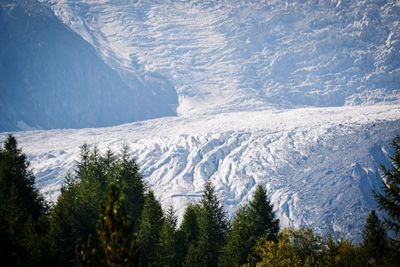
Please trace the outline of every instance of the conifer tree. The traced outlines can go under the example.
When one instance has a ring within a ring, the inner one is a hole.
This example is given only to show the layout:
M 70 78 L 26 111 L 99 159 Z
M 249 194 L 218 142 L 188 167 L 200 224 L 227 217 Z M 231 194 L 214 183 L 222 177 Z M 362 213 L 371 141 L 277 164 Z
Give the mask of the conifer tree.
M 256 190 L 253 200 L 246 206 L 239 209 L 232 223 L 232 229 L 228 238 L 227 245 L 225 246 L 223 255 L 220 261 L 220 266 L 238 266 L 246 262 L 248 255 L 251 254 L 252 250 L 261 236 L 265 236 L 267 240 L 277 241 L 279 229 L 279 220 L 275 218 L 273 207 L 268 198 L 265 190 L 259 185 Z
M 391 145 L 394 149 L 394 155 L 390 157 L 392 164 L 392 168 L 388 168 L 382 165 L 381 168 L 385 182 L 385 183 L 382 187 L 382 193 L 374 191 L 374 196 L 378 203 L 379 208 L 384 211 L 385 211 L 387 215 L 384 219 L 384 223 L 388 228 L 388 229 L 393 231 L 400 241 L 400 135 L 393 140 Z
M 61 190 L 61 194 L 51 214 L 50 237 L 54 257 L 59 260 L 56 264 L 62 266 L 75 264 L 76 258 L 75 248 L 79 239 L 82 239 L 81 243 L 85 243 L 88 238 L 96 235 L 96 224 L 99 213 L 99 208 L 105 197 L 108 184 L 115 183 L 119 186 L 125 196 L 124 207 L 127 214 L 128 222 L 133 227 L 133 231 L 137 231 L 141 210 L 143 205 L 144 187 L 143 177 L 141 176 L 139 168 L 135 160 L 129 157 L 127 149 L 124 149 L 121 157 L 117 157 L 110 149 L 103 156 L 95 146 L 92 150 L 86 144 L 81 147 L 81 155 L 75 172 L 67 176 L 66 181 Z
M 275 218 L 275 214 L 273 211 L 273 206 L 270 202 L 268 198 L 266 190 L 264 190 L 262 186 L 258 185 L 255 193 L 254 198 L 249 204 L 249 215 L 251 219 L 250 226 L 252 229 L 252 236 L 250 236 L 256 240 L 253 241 L 255 245 L 257 239 L 262 235 L 266 235 L 268 240 L 276 241 L 279 231 L 279 219 Z
M 232 223 L 232 228 L 229 234 L 227 242 L 219 261 L 219 266 L 239 266 L 245 263 L 249 254 L 250 254 L 251 249 L 256 245 L 252 243 L 255 238 L 251 238 L 252 233 L 249 227 L 249 222 L 251 219 L 248 214 L 248 209 L 246 206 L 239 208 Z
M 339 240 L 335 240 L 330 234 L 325 240 L 322 258 L 320 261 L 320 265 L 328 267 L 337 267 L 341 266 L 345 267 L 360 266 L 366 266 L 365 262 L 362 261 L 359 251 L 358 247 L 353 246 L 350 241 L 343 239 Z
M 156 199 L 154 195 L 153 191 L 149 191 L 145 196 L 144 204 L 141 219 L 139 230 L 140 256 L 140 266 L 153 266 L 157 265 L 157 255 L 159 252 L 159 246 L 160 234 L 163 222 L 163 212 L 160 203 Z
M 131 221 L 135 231 L 137 232 L 144 203 L 144 199 L 145 185 L 143 177 L 140 172 L 140 168 L 138 164 L 134 158 L 130 157 L 128 151 L 128 146 L 123 146 L 121 158 L 118 166 L 119 170 L 118 175 L 115 177 L 121 186 L 122 189 L 127 198 L 126 204 L 125 204 L 128 215 L 129 220 Z
M 161 229 L 159 245 L 158 264 L 160 266 L 177 266 L 176 243 L 176 236 L 177 218 L 173 210 L 172 205 L 166 212 L 162 227 Z
M 90 151 L 86 145 L 81 147 L 81 159 L 78 163 L 76 172 L 67 176 L 67 183 L 63 185 L 59 198 L 51 213 L 49 238 L 51 242 L 52 254 L 57 261 L 56 265 L 61 266 L 70 266 L 76 264 L 76 247 L 80 238 L 84 243 L 91 236 L 96 236 L 96 224 L 99 213 L 99 208 L 105 196 L 106 187 L 106 182 L 99 179 L 106 179 L 105 175 L 101 174 L 99 169 L 102 168 L 98 152 L 94 151 Z
M 190 247 L 186 259 L 186 264 L 193 266 L 217 266 L 220 253 L 224 244 L 225 244 L 227 235 L 229 230 L 229 224 L 225 212 L 216 195 L 215 194 L 215 190 L 210 181 L 207 181 L 205 185 L 205 190 L 200 203 L 200 209 L 198 217 L 199 233 L 199 237 L 195 246 Z
M 385 231 L 379 219 L 374 210 L 372 210 L 369 215 L 367 219 L 363 233 L 363 247 L 367 257 L 372 258 L 378 263 L 382 263 L 383 256 L 387 251 L 388 247 L 387 238 Z
M 198 239 L 199 234 L 198 217 L 199 212 L 200 208 L 198 204 L 189 204 L 186 208 L 183 217 L 182 222 L 178 231 L 177 236 L 177 257 L 178 261 L 184 264 L 186 255 L 187 255 L 189 248 L 194 246 Z
M 109 187 L 105 202 L 102 206 L 100 216 L 97 223 L 97 233 L 101 246 L 102 251 L 104 255 L 104 262 L 109 266 L 137 266 L 138 262 L 138 246 L 136 238 L 132 231 L 131 225 L 129 224 L 124 206 L 125 199 L 118 185 L 112 182 Z
M 31 265 L 29 266 L 45 265 L 46 258 L 45 253 L 47 245 L 45 245 L 46 240 L 42 237 L 46 234 L 48 221 L 48 207 L 43 198 L 35 187 L 35 178 L 32 172 L 29 168 L 29 163 L 25 155 L 20 148 L 18 148 L 17 141 L 14 136 L 8 135 L 2 148 L 0 148 L 0 259 L 3 263 L 7 263 L 11 266 L 18 266 Z

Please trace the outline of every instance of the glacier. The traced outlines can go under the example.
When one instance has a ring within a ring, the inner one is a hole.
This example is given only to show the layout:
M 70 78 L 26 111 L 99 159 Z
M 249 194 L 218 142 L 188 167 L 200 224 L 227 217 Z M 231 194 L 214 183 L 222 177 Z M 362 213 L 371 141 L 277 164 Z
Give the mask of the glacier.
M 128 81 L 133 77 L 146 77 L 150 75 L 161 75 L 171 82 L 177 92 L 179 101 L 177 111 L 179 116 L 237 110 L 262 109 L 271 107 L 336 106 L 384 103 L 399 103 L 400 65 L 400 5 L 397 1 L 373 0 L 351 1 L 332 0 L 318 1 L 283 1 L 279 0 L 259 1 L 216 1 L 212 0 L 168 1 L 152 0 L 148 1 L 62 0 L 42 0 L 50 5 L 58 17 L 67 25 L 95 47 L 99 54 Z
M 84 142 L 104 152 L 108 149 L 119 151 L 126 144 L 140 165 L 147 184 L 154 191 L 165 208 L 172 205 L 180 217 L 188 203 L 198 200 L 202 193 L 204 182 L 210 178 L 230 217 L 242 205 L 251 199 L 257 184 L 267 187 L 282 227 L 294 227 L 309 226 L 322 233 L 331 233 L 356 240 L 360 238 L 367 214 L 375 205 L 370 190 L 379 190 L 382 183 L 379 173 L 379 164 L 389 165 L 388 157 L 391 152 L 389 142 L 400 130 L 400 107 L 388 106 L 350 106 L 352 107 L 310 108 L 225 113 L 217 115 L 201 115 L 189 118 L 174 117 L 151 120 L 107 128 L 77 129 L 17 132 L 15 136 L 26 153 L 37 178 L 36 183 L 49 200 L 55 201 L 66 174 L 73 170 L 79 155 L 79 148 Z
M 400 5 L 397 1 L 375 0 L 289 1 L 189 0 L 185 1 L 71 0 L 39 0 L 48 6 L 60 20 L 93 48 L 98 56 L 118 77 L 119 81 L 131 89 L 137 85 L 152 97 L 151 107 L 168 107 L 176 113 L 159 113 L 163 118 L 139 121 L 111 127 L 73 129 L 31 130 L 24 120 L 18 120 L 20 127 L 29 131 L 13 133 L 28 156 L 37 179 L 36 184 L 49 201 L 56 201 L 65 175 L 74 169 L 81 145 L 85 142 L 104 151 L 109 148 L 118 151 L 126 144 L 141 166 L 146 181 L 165 207 L 171 204 L 181 217 L 185 206 L 201 196 L 205 180 L 211 179 L 230 217 L 234 216 L 236 210 L 251 199 L 257 184 L 261 184 L 267 188 L 282 227 L 310 226 L 320 233 L 329 233 L 354 240 L 360 240 L 367 213 L 376 206 L 370 190 L 379 190 L 383 183 L 379 170 L 380 164 L 390 166 L 389 157 L 392 152 L 389 143 L 400 131 Z M 177 103 L 170 99 L 171 91 L 176 95 Z M 7 133 L 0 133 L 1 141 Z

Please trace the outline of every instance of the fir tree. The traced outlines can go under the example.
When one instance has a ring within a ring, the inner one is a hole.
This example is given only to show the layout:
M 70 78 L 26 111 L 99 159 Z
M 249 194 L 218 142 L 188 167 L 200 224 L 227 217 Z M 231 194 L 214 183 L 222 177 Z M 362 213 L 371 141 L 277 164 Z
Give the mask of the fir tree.
M 144 203 L 144 196 L 145 186 L 143 177 L 140 172 L 140 168 L 135 159 L 129 156 L 128 147 L 124 146 L 122 150 L 121 158 L 118 166 L 119 170 L 118 174 L 116 178 L 119 182 L 123 191 L 127 198 L 126 204 L 125 204 L 128 215 L 129 220 L 131 221 L 135 231 L 137 232 Z
M 51 214 L 50 240 L 52 241 L 52 248 L 54 256 L 58 260 L 57 265 L 61 266 L 74 264 L 76 260 L 75 248 L 77 243 L 81 238 L 81 243 L 85 243 L 89 236 L 96 236 L 96 224 L 99 213 L 99 208 L 105 197 L 108 183 L 116 183 L 121 189 L 126 198 L 124 204 L 129 224 L 133 226 L 133 231 L 137 231 L 141 210 L 143 205 L 144 183 L 138 166 L 135 160 L 129 158 L 127 149 L 124 149 L 121 157 L 117 157 L 110 149 L 103 155 L 98 151 L 96 147 L 91 150 L 86 144 L 81 147 L 81 156 L 75 172 L 67 176 L 66 181 L 61 190 L 61 194 Z
M 186 255 L 187 255 L 189 248 L 194 246 L 198 239 L 199 233 L 198 216 L 200 208 L 198 204 L 189 204 L 186 208 L 183 217 L 182 222 L 178 231 L 177 236 L 177 255 L 178 261 L 184 264 Z
M 381 168 L 385 182 L 384 186 L 382 186 L 382 193 L 374 191 L 374 196 L 378 203 L 379 208 L 384 211 L 385 211 L 387 215 L 384 219 L 384 224 L 389 228 L 387 229 L 393 230 L 398 239 L 400 238 L 400 135 L 392 141 L 392 146 L 394 149 L 394 155 L 390 158 L 393 165 L 391 169 L 386 167 L 382 165 Z
M 139 231 L 140 255 L 140 266 L 153 266 L 157 265 L 157 255 L 159 252 L 159 242 L 161 229 L 163 222 L 163 212 L 160 203 L 156 199 L 153 192 L 149 191 L 145 196 L 144 204 L 141 219 Z
M 219 266 L 239 266 L 245 263 L 249 254 L 251 250 L 255 245 L 254 240 L 251 236 L 251 230 L 249 226 L 251 218 L 249 216 L 247 207 L 241 207 L 236 213 L 235 217 L 232 223 L 232 228 L 222 255 L 219 261 Z
M 172 205 L 166 212 L 162 227 L 161 229 L 159 245 L 158 264 L 160 266 L 177 266 L 176 243 L 176 236 L 177 218 L 173 210 Z
M 136 238 L 133 234 L 131 226 L 128 221 L 124 206 L 125 199 L 118 185 L 112 182 L 109 187 L 105 202 L 102 206 L 100 216 L 97 223 L 97 233 L 104 256 L 104 262 L 109 266 L 137 266 L 138 262 L 138 246 Z
M 279 219 L 275 218 L 275 214 L 273 211 L 273 206 L 270 202 L 267 196 L 266 192 L 261 185 L 258 185 L 255 193 L 254 198 L 249 204 L 249 215 L 251 219 L 250 226 L 249 226 L 252 230 L 252 234 L 251 238 L 256 239 L 253 241 L 255 245 L 257 239 L 262 235 L 266 235 L 268 240 L 276 241 L 279 231 Z
M 26 157 L 18 147 L 16 138 L 9 134 L 6 139 L 2 148 L 0 148 L 0 250 L 0 259 L 4 264 L 8 263 L 11 266 L 36 266 L 45 265 L 48 255 L 46 255 L 46 240 L 42 237 L 47 233 L 48 223 L 47 215 L 48 213 L 48 207 L 43 198 L 35 187 L 35 178 L 31 171 Z
M 232 229 L 229 236 L 226 247 L 224 249 L 223 257 L 221 257 L 220 266 L 238 266 L 246 262 L 248 255 L 251 254 L 252 250 L 261 236 L 265 236 L 267 240 L 276 241 L 279 230 L 279 220 L 275 218 L 273 207 L 268 198 L 265 190 L 260 186 L 257 187 L 253 200 L 246 206 L 239 209 L 232 223 Z
M 374 210 L 372 210 L 369 215 L 367 219 L 363 233 L 363 247 L 367 257 L 372 258 L 378 263 L 382 263 L 383 256 L 387 251 L 388 247 L 387 238 L 385 231 L 379 219 Z
M 207 181 L 205 185 L 205 190 L 200 203 L 200 209 L 198 217 L 199 231 L 199 237 L 195 246 L 190 247 L 186 259 L 186 264 L 193 266 L 217 266 L 220 253 L 225 243 L 229 228 L 229 224 L 225 212 L 216 195 L 215 194 L 215 190 L 210 181 Z

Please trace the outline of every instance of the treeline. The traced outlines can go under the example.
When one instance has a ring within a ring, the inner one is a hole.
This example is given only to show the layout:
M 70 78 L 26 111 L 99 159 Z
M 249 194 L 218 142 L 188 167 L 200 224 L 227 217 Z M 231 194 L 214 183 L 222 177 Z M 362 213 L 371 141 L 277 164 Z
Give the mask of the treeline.
M 91 149 L 86 145 L 82 146 L 79 160 L 73 173 L 67 176 L 57 201 L 51 208 L 34 186 L 34 179 L 26 157 L 18 147 L 16 139 L 9 135 L 0 150 L 0 261 L 3 266 L 190 266 L 398 266 L 400 251 L 400 138 L 394 139 L 395 154 L 392 158 L 393 169 L 383 169 L 387 186 L 383 188 L 382 194 L 374 193 L 379 206 L 388 214 L 382 223 L 375 212 L 371 212 L 366 222 L 362 243 L 354 244 L 347 240 L 337 240 L 330 236 L 321 236 L 308 229 L 280 229 L 266 190 L 258 185 L 252 200 L 247 205 L 240 207 L 232 221 L 229 221 L 211 183 L 206 181 L 200 201 L 187 205 L 180 226 L 172 206 L 164 210 L 152 191 L 145 183 L 137 163 L 125 147 L 117 154 L 110 150 L 102 154 L 95 148 Z M 387 236 L 385 227 L 391 231 L 391 239 Z

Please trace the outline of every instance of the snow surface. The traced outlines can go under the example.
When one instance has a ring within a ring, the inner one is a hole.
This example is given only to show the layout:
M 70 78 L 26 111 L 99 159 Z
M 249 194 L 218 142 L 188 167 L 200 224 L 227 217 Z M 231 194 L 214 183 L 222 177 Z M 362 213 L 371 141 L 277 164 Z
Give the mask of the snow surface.
M 267 187 L 282 225 L 296 227 L 307 225 L 323 232 L 347 233 L 350 238 L 360 239 L 364 219 L 374 205 L 370 189 L 378 189 L 381 182 L 378 170 L 379 164 L 387 164 L 388 148 L 387 143 L 400 131 L 400 106 L 359 106 L 353 107 L 319 108 L 247 112 L 234 112 L 215 115 L 203 115 L 190 118 L 173 117 L 134 123 L 108 128 L 69 130 L 31 131 L 14 133 L 23 149 L 29 156 L 39 187 L 48 199 L 55 200 L 66 173 L 72 171 L 79 156 L 79 147 L 85 142 L 104 151 L 109 148 L 119 151 L 124 144 L 128 145 L 141 166 L 144 177 L 164 206 L 172 205 L 181 216 L 187 203 L 194 201 L 201 195 L 205 180 L 211 179 L 229 214 L 233 215 L 239 206 L 250 200 L 258 183 Z
M 370 0 L 348 1 L 283 1 L 279 0 L 259 1 L 228 0 L 224 1 L 205 0 L 172 1 L 158 0 L 139 1 L 123 0 L 113 1 L 95 0 L 42 0 L 51 5 L 57 16 L 96 48 L 100 55 L 128 81 L 134 77 L 140 80 L 152 75 L 162 76 L 174 86 L 179 98 L 177 113 L 182 116 L 226 111 L 263 109 L 272 106 L 334 106 L 385 103 L 400 103 L 400 3 L 396 1 Z
M 382 182 L 378 169 L 379 163 L 388 164 L 389 142 L 400 131 L 400 4 L 396 1 L 367 0 L 353 1 L 234 1 L 207 1 L 53 0 L 40 0 L 50 6 L 61 20 L 91 44 L 107 64 L 117 71 L 126 83 L 160 77 L 178 93 L 177 116 L 134 123 L 108 128 L 19 132 L 15 134 L 32 163 L 39 188 L 52 200 L 56 199 L 65 174 L 73 169 L 79 154 L 79 146 L 86 142 L 104 151 L 108 148 L 119 150 L 123 144 L 129 145 L 142 168 L 145 178 L 165 207 L 171 203 L 181 216 L 187 203 L 194 201 L 202 194 L 204 180 L 211 179 L 231 217 L 240 205 L 249 201 L 258 183 L 268 188 L 282 226 L 298 227 L 306 224 L 321 232 L 333 232 L 359 241 L 367 214 L 375 205 L 370 189 L 378 189 Z M 161 93 L 154 87 L 152 93 Z

